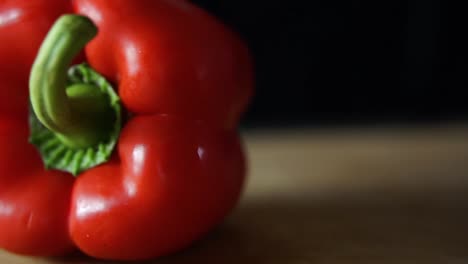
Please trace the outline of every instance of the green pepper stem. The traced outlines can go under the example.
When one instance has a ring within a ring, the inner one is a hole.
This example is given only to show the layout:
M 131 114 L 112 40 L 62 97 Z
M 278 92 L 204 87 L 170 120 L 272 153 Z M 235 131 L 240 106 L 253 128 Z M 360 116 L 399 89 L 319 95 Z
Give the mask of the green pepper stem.
M 62 15 L 53 26 L 46 37 L 33 64 L 29 83 L 32 108 L 39 121 L 46 127 L 55 133 L 61 141 L 69 147 L 78 148 L 88 147 L 97 144 L 102 138 L 105 133 L 101 133 L 103 120 L 110 110 L 104 94 L 100 93 L 98 88 L 88 85 L 75 85 L 67 88 L 67 71 L 74 58 L 97 33 L 97 28 L 89 18 L 78 15 Z

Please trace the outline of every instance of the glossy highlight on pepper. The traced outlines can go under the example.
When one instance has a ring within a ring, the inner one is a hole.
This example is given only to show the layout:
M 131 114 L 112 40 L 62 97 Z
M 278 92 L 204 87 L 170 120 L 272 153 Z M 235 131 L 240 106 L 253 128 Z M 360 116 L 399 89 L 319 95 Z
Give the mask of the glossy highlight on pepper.
M 252 65 L 247 48 L 238 36 L 206 12 L 184 0 L 144 0 L 136 1 L 114 0 L 2 0 L 0 4 L 0 77 L 2 81 L 0 94 L 0 248 L 19 254 L 42 256 L 63 255 L 77 249 L 92 257 L 114 260 L 137 260 L 154 258 L 181 250 L 203 236 L 224 219 L 238 202 L 246 172 L 246 162 L 237 128 L 239 121 L 249 102 L 253 91 Z M 28 83 L 32 66 L 48 32 L 60 17 L 70 14 L 86 17 L 96 26 L 98 33 L 72 63 L 85 62 L 112 84 L 128 117 L 123 124 L 113 152 L 108 161 L 82 172 L 75 178 L 70 173 L 45 167 L 39 152 L 28 140 L 31 130 L 29 126 L 30 98 Z

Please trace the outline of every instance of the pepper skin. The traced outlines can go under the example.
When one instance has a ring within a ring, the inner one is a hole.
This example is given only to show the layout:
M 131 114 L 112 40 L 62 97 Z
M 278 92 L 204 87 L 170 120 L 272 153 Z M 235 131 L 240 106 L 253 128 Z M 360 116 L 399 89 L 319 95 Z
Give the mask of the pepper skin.
M 252 68 L 247 48 L 238 37 L 204 11 L 183 0 L 143 0 L 139 1 L 117 0 L 83 0 L 69 1 L 47 0 L 0 1 L 0 77 L 3 82 L 0 89 L 0 248 L 19 254 L 45 256 L 64 255 L 77 248 L 92 257 L 116 260 L 135 260 L 148 259 L 172 253 L 190 245 L 222 221 L 237 203 L 242 190 L 246 169 L 242 145 L 237 130 L 238 123 L 252 96 L 253 84 Z M 86 47 L 85 58 L 90 65 L 114 84 L 126 110 L 132 114 L 132 118 L 125 123 L 111 160 L 104 164 L 86 171 L 75 178 L 68 173 L 45 169 L 38 152 L 28 141 L 28 111 L 29 107 L 28 78 L 33 61 L 46 34 L 56 19 L 67 12 L 88 16 L 96 25 L 99 33 Z

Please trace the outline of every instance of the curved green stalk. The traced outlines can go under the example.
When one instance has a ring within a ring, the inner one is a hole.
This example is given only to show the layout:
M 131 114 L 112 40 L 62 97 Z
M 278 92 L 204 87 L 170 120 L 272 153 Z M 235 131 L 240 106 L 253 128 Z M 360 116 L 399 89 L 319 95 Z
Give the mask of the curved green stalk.
M 74 107 L 74 97 L 67 94 L 67 71 L 72 61 L 75 57 L 83 48 L 97 33 L 97 28 L 89 19 L 83 16 L 75 15 L 64 15 L 58 19 L 48 34 L 41 47 L 32 68 L 29 85 L 30 87 L 30 97 L 33 110 L 40 122 L 46 127 L 59 135 L 63 143 L 71 147 L 84 147 L 93 145 L 102 139 L 102 133 L 97 133 L 96 126 L 97 122 L 92 122 L 88 120 L 93 115 L 88 115 L 85 119 L 83 112 Z M 89 87 L 81 87 L 82 92 L 76 92 L 79 96 L 81 101 L 90 101 L 86 104 L 97 105 L 102 105 L 103 108 L 98 111 L 109 111 L 109 107 L 106 103 L 102 103 L 105 99 L 102 93 L 91 92 L 84 96 L 84 90 L 90 91 Z

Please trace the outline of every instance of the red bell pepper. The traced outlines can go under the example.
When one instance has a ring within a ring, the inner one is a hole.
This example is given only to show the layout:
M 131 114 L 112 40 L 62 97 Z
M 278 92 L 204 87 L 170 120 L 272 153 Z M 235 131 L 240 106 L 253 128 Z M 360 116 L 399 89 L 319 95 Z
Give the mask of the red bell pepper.
M 19 254 L 46 256 L 62 255 L 78 249 L 93 257 L 117 260 L 132 260 L 153 258 L 180 250 L 197 240 L 222 221 L 239 200 L 246 169 L 242 145 L 237 130 L 238 123 L 250 100 L 253 88 L 251 61 L 246 46 L 238 37 L 206 12 L 183 0 L 74 0 L 0 0 L 0 78 L 2 82 L 0 89 L 0 248 Z M 74 67 L 66 77 L 69 65 L 84 61 L 88 64 Z M 119 95 L 113 94 L 110 84 Z M 79 50 L 86 45 L 84 53 Z

